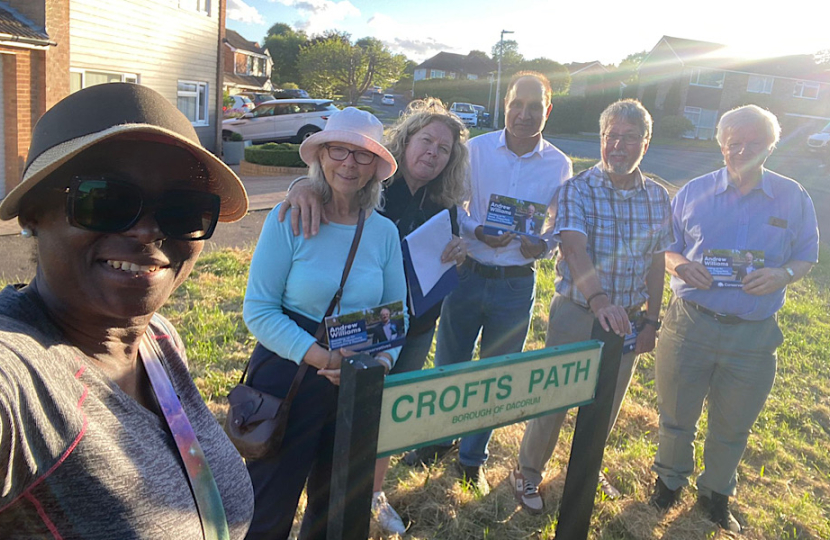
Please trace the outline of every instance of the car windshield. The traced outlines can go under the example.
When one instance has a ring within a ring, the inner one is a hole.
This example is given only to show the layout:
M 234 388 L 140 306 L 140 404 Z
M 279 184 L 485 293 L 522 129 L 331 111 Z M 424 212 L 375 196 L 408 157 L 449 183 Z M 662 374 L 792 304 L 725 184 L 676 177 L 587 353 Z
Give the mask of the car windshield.
M 455 112 L 469 113 L 474 112 L 473 108 L 468 104 L 457 104 L 455 108 Z
M 828 123 L 821 131 L 824 133 L 830 133 L 830 123 Z

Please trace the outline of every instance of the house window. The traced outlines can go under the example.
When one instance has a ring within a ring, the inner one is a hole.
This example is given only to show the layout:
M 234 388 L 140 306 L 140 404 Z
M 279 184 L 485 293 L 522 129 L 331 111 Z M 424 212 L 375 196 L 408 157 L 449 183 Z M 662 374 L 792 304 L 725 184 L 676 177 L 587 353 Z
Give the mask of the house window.
M 749 78 L 747 88 L 747 92 L 756 93 L 771 94 L 773 83 L 773 77 L 767 77 L 751 75 Z
M 188 81 L 178 80 L 177 103 L 177 107 L 191 122 L 195 126 L 208 126 L 208 83 L 204 82 Z
M 695 128 L 683 134 L 683 138 L 691 138 L 705 140 L 710 140 L 714 138 L 718 110 L 708 110 L 695 107 L 685 107 L 684 112 L 684 116 L 690 120 L 694 124 Z
M 811 99 L 817 99 L 819 94 L 820 84 L 815 82 L 801 81 L 796 81 L 794 89 L 793 96 L 798 98 Z
M 70 93 L 95 85 L 116 82 L 138 83 L 138 76 L 134 74 L 88 70 L 74 69 L 70 69 Z
M 430 73 L 430 78 L 444 78 L 446 73 L 442 70 L 431 70 Z
M 210 0 L 178 0 L 179 8 L 188 10 L 195 11 L 209 15 L 210 4 Z
M 692 85 L 719 88 L 723 88 L 724 76 L 724 72 L 704 69 L 692 69 L 690 76 L 690 84 Z

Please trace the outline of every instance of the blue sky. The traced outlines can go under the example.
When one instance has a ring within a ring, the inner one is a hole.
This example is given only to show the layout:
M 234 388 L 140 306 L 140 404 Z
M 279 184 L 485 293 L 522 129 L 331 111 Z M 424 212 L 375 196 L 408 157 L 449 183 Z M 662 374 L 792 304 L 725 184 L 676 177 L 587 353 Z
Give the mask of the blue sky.
M 520 52 L 527 58 L 546 57 L 562 63 L 598 60 L 606 64 L 616 64 L 630 53 L 651 49 L 663 35 L 723 43 L 745 56 L 776 56 L 790 54 L 811 54 L 830 47 L 827 19 L 828 8 L 825 1 L 803 0 L 799 2 L 750 2 L 730 0 L 697 0 L 687 3 L 647 0 L 633 2 L 601 0 L 575 0 L 568 2 L 545 0 L 228 0 L 228 26 L 250 40 L 260 42 L 271 24 L 282 22 L 312 34 L 334 29 L 350 32 L 353 39 L 369 36 L 381 39 L 394 51 L 420 62 L 440 51 L 465 54 L 474 49 L 490 52 L 502 29 L 515 31 L 510 37 L 518 42 Z

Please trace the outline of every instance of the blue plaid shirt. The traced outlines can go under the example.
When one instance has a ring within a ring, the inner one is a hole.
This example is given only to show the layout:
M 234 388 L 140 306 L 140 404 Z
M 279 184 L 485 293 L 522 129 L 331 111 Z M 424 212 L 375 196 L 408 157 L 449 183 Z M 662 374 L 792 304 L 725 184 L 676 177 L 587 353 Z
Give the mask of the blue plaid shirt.
M 635 186 L 628 190 L 616 189 L 604 171 L 600 163 L 567 181 L 559 192 L 553 239 L 561 242 L 561 231 L 577 231 L 587 235 L 587 250 L 603 289 L 607 292 L 612 303 L 628 309 L 643 305 L 649 299 L 645 279 L 650 268 L 654 254 L 664 252 L 673 241 L 670 200 L 666 189 L 650 179 L 644 178 L 638 168 Z M 575 285 L 568 264 L 559 256 L 556 267 L 557 275 L 555 286 L 556 292 L 587 308 L 587 301 Z

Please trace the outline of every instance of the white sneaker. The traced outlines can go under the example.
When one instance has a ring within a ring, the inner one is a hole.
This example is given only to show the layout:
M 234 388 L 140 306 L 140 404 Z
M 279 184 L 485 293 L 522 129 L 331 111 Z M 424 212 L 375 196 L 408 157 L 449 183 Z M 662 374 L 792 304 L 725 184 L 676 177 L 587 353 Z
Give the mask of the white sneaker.
M 382 532 L 387 535 L 393 534 L 402 535 L 406 533 L 406 528 L 400 516 L 389 503 L 383 491 L 374 492 L 372 502 L 372 514 Z
M 515 498 L 525 510 L 532 514 L 541 514 L 544 510 L 544 502 L 539 493 L 538 486 L 533 482 L 525 478 L 518 468 L 510 472 L 509 480 Z

